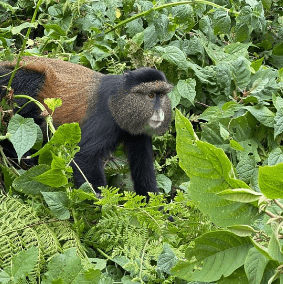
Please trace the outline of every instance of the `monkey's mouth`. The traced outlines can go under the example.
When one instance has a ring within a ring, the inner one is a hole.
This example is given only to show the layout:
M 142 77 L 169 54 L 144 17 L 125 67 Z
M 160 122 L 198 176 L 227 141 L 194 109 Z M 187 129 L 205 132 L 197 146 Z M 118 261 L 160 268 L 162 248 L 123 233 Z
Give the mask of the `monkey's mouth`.
M 155 128 L 154 129 L 159 127 L 160 125 L 161 127 L 162 121 L 153 120 L 149 120 L 149 122 L 148 123 L 151 128 Z

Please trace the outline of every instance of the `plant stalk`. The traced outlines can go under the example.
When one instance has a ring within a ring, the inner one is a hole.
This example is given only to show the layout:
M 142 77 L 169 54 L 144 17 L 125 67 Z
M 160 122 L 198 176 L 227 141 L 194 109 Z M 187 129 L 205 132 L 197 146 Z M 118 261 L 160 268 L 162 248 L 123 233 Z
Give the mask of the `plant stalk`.
M 9 90 L 10 90 L 12 82 L 19 67 L 21 59 L 24 53 L 27 42 L 29 38 L 29 37 L 32 27 L 29 27 L 26 34 L 22 45 L 21 50 L 18 56 L 16 65 L 12 73 L 9 81 L 7 87 L 7 94 Z M 42 2 L 42 0 L 39 0 L 37 3 L 33 16 L 31 22 L 32 25 L 35 21 L 37 13 Z
M 139 14 L 133 16 L 121 22 L 115 26 L 105 31 L 105 34 L 107 34 L 128 23 L 132 21 L 141 17 L 145 16 L 154 11 L 157 11 L 165 8 L 169 8 L 175 6 L 183 5 L 188 4 L 204 4 L 212 6 L 216 8 L 224 10 L 228 12 L 230 12 L 236 15 L 240 14 L 239 13 L 231 9 L 229 9 L 209 1 L 203 0 L 192 0 L 190 1 L 183 1 L 179 2 L 169 3 L 155 7 L 152 8 Z
M 26 95 L 15 95 L 14 98 L 17 99 L 26 99 L 34 103 L 39 107 L 41 111 L 47 111 L 43 104 L 42 104 L 38 101 L 31 97 Z M 51 115 L 47 115 L 45 118 L 45 120 L 52 134 L 56 133 L 54 132 L 56 131 L 54 126 L 53 123 Z

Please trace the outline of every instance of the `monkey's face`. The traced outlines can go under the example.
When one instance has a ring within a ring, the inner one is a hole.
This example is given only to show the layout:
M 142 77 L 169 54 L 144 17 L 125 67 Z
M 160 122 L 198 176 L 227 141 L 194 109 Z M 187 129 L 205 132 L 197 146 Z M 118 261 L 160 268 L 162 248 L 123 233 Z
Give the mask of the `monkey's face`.
M 167 94 L 172 90 L 172 86 L 166 82 L 162 81 L 156 81 L 154 82 L 150 82 L 142 83 L 134 87 L 127 92 L 122 92 L 117 95 L 112 97 L 109 103 L 109 107 L 112 115 L 119 126 L 123 129 L 134 135 L 140 134 L 155 135 L 162 135 L 167 129 L 171 120 L 171 104 Z

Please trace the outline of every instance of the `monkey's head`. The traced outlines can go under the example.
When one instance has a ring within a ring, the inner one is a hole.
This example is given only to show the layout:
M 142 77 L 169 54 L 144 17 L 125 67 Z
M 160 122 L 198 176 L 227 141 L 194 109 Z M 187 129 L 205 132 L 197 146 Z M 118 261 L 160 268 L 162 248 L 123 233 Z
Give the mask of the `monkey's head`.
M 167 94 L 171 91 L 172 87 L 167 81 L 164 73 L 155 69 L 147 68 L 141 68 L 136 70 L 127 72 L 123 76 L 122 85 L 117 94 L 112 96 L 109 102 L 109 109 L 117 124 L 123 129 L 134 135 L 140 134 L 155 135 L 162 135 L 167 129 L 171 120 L 171 105 L 170 100 Z

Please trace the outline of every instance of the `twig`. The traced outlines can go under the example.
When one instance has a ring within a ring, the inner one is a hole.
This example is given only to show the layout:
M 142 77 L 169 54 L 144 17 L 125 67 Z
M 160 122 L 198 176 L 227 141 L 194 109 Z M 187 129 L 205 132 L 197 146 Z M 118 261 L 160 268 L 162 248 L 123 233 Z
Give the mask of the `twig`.
M 216 8 L 222 9 L 228 12 L 235 13 L 233 14 L 237 15 L 240 13 L 224 7 L 216 4 L 212 2 L 204 0 L 193 0 L 191 1 L 183 1 L 179 2 L 169 3 L 155 7 L 152 8 L 139 14 L 133 16 L 121 22 L 115 26 L 105 31 L 105 34 L 107 34 L 120 27 L 132 21 L 141 17 L 145 16 L 154 11 L 157 11 L 165 8 L 169 8 L 175 6 L 189 4 L 204 4 L 212 6 Z

